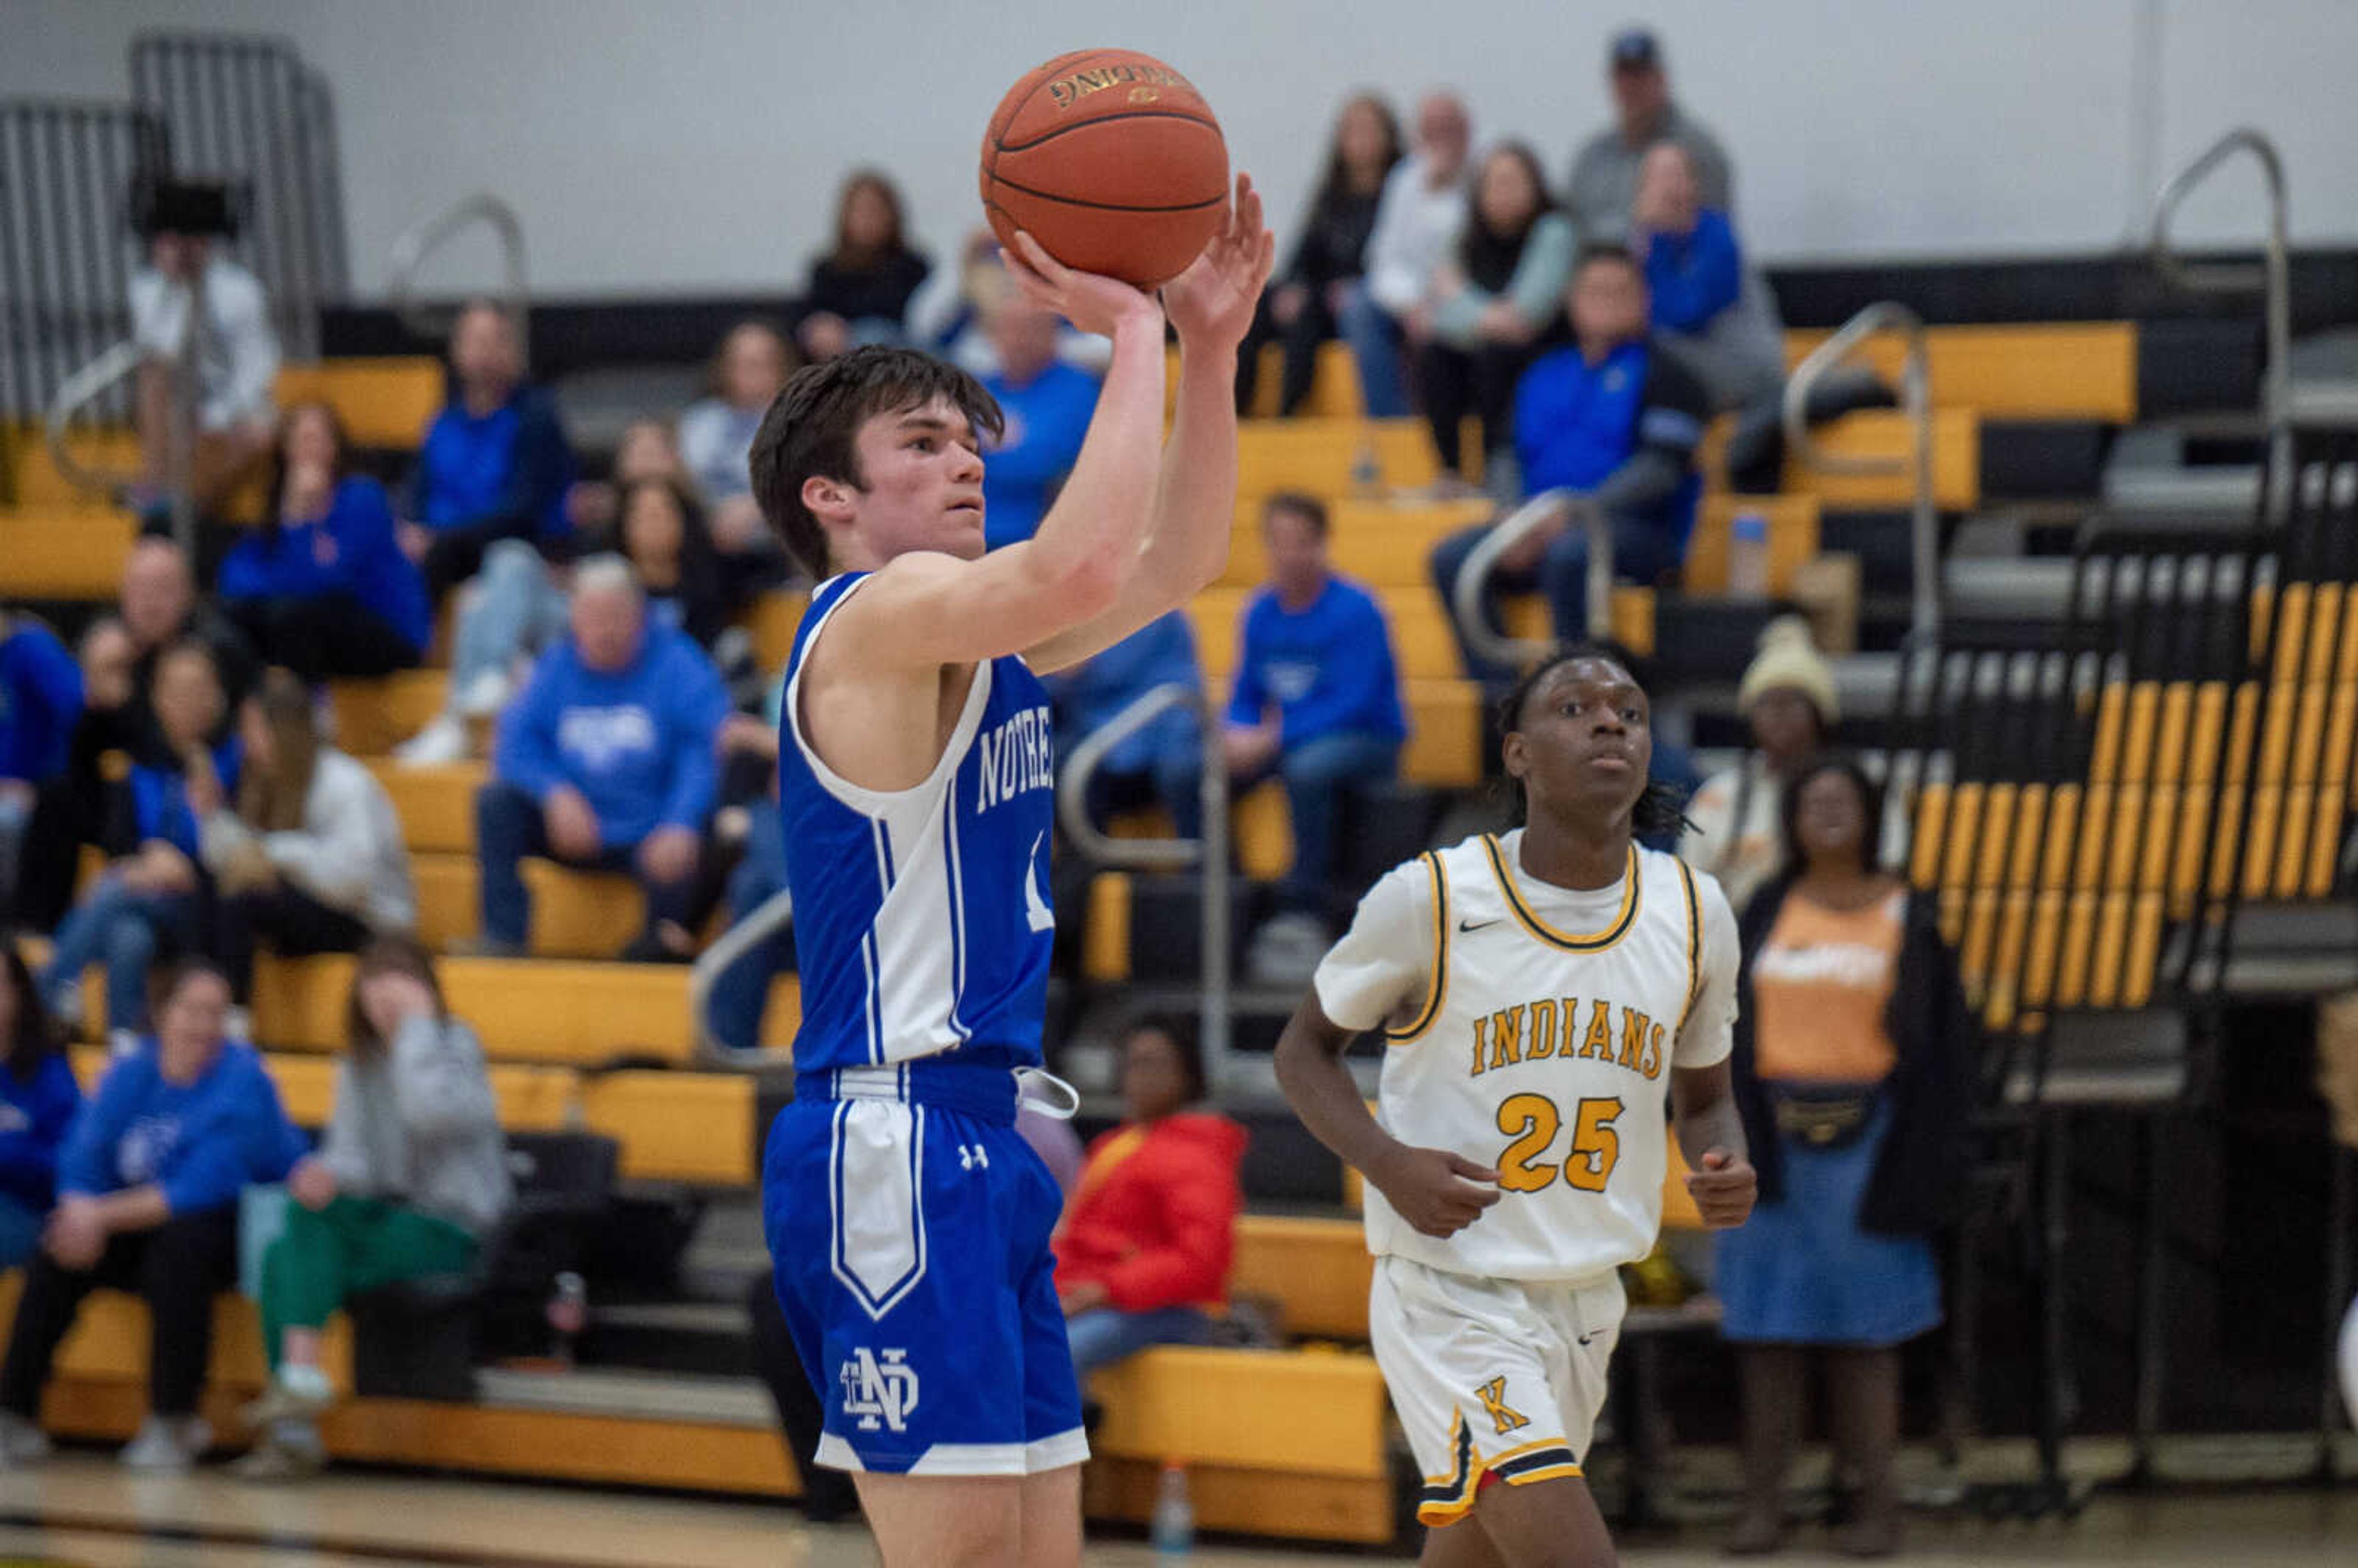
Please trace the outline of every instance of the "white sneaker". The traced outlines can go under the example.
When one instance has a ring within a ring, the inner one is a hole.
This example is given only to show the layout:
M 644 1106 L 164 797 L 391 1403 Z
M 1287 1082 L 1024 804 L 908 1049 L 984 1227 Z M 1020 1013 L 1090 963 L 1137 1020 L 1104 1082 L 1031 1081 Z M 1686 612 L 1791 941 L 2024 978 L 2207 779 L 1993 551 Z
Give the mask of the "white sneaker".
M 448 712 L 438 716 L 410 740 L 396 746 L 393 754 L 400 766 L 415 768 L 445 765 L 466 760 L 469 752 L 469 737 L 464 720 Z
M 482 719 L 495 716 L 507 706 L 512 691 L 512 684 L 506 672 L 495 668 L 485 671 L 474 677 L 459 696 L 455 710 L 460 719 Z
M 315 1428 L 304 1422 L 281 1421 L 273 1424 L 250 1453 L 232 1465 L 232 1473 L 240 1479 L 256 1482 L 280 1482 L 302 1480 L 316 1476 L 326 1467 L 327 1454 Z
M 265 1428 L 280 1422 L 308 1422 L 329 1409 L 334 1402 L 334 1389 L 323 1370 L 316 1367 L 291 1365 L 282 1368 L 260 1398 L 246 1406 L 241 1413 L 245 1422 L 254 1428 Z
M 188 1472 L 213 1442 L 212 1427 L 203 1418 L 195 1416 L 167 1418 L 151 1414 L 146 1418 L 135 1439 L 120 1453 L 120 1463 L 131 1470 L 161 1474 L 176 1474 Z
M 53 1448 L 50 1441 L 36 1422 L 14 1412 L 0 1412 L 0 1468 L 38 1464 L 50 1456 Z

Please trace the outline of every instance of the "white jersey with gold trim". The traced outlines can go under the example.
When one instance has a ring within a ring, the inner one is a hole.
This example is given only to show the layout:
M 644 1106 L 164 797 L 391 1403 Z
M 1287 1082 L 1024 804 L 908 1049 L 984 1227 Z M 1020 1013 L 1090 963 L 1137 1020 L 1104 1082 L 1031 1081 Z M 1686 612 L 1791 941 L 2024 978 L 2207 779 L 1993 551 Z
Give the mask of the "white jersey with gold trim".
M 1322 1009 L 1344 1028 L 1386 1030 L 1378 1119 L 1393 1136 L 1412 1146 L 1445 1149 L 1501 1172 L 1501 1199 L 1471 1226 L 1444 1240 L 1416 1233 L 1371 1186 L 1365 1196 L 1369 1250 L 1455 1273 L 1519 1281 L 1590 1281 L 1646 1255 L 1656 1243 L 1666 1171 L 1669 1069 L 1713 1065 L 1731 1050 L 1738 947 L 1735 919 L 1714 881 L 1667 855 L 1633 847 L 1624 878 L 1609 888 L 1582 892 L 1541 881 L 1520 868 L 1521 831 L 1473 838 L 1398 867 L 1377 884 L 1315 979 Z

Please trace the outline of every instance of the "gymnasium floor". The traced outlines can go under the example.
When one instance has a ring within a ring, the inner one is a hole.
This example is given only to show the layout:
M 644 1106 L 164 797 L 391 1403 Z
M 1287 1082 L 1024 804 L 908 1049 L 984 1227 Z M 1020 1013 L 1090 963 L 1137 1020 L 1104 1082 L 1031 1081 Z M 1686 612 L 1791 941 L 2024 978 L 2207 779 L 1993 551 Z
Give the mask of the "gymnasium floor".
M 0 1475 L 0 1567 L 149 1568 L 376 1568 L 400 1563 L 441 1568 L 856 1568 L 874 1562 L 859 1527 L 810 1527 L 793 1508 L 692 1501 L 560 1488 L 364 1476 L 331 1476 L 306 1488 L 243 1486 L 212 1470 L 187 1479 L 132 1479 L 103 1455 L 84 1452 L 34 1471 Z M 1928 1568 L 1991 1564 L 2069 1564 L 2080 1568 L 2358 1568 L 2358 1488 L 2332 1494 L 2285 1489 L 2140 1499 L 2099 1498 L 2075 1525 L 2006 1526 L 1917 1520 L 1906 1562 Z M 1357 1552 L 1206 1546 L 1194 1555 L 1201 1568 L 1275 1568 L 1389 1560 Z M 1624 1553 L 1632 1568 L 1718 1568 L 1715 1534 L 1697 1529 L 1673 1542 L 1635 1542 Z M 1135 1539 L 1093 1542 L 1087 1561 L 1110 1568 L 1151 1568 L 1152 1554 Z M 1805 1543 L 1772 1562 L 1809 1568 L 1843 1562 Z

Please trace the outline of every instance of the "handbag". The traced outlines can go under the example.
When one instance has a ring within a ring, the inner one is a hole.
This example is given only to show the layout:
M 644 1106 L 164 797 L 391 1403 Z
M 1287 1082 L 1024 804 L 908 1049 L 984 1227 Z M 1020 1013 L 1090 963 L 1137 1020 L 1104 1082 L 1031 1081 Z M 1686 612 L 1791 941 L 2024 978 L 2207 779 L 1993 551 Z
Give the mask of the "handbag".
M 1769 1086 L 1774 1119 L 1779 1135 L 1815 1151 L 1836 1151 L 1855 1142 L 1872 1123 L 1879 1095 L 1876 1086 L 1811 1086 L 1779 1084 Z

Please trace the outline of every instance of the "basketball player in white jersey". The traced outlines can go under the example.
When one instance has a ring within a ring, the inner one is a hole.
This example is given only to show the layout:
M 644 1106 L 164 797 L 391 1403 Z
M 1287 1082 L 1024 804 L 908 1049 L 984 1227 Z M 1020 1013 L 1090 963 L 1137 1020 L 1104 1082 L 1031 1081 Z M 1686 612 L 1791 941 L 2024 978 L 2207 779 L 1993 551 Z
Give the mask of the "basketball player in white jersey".
M 1418 1515 L 1432 1530 L 1422 1561 L 1437 1568 L 1598 1568 L 1616 1557 L 1582 1470 L 1625 1305 L 1617 1271 L 1655 1245 L 1667 1167 L 1666 1099 L 1674 1109 L 1692 1193 L 1707 1225 L 1733 1227 L 1748 1216 L 1757 1188 L 1728 1077 L 1738 957 L 1736 923 L 1714 881 L 1633 840 L 1675 804 L 1650 790 L 1647 697 L 1614 656 L 1591 647 L 1560 654 L 1520 684 L 1505 710 L 1504 767 L 1527 803 L 1527 827 L 1430 853 L 1393 870 L 1371 890 L 1276 1047 L 1279 1080 L 1308 1128 L 1367 1178 L 1366 1227 L 1377 1266 L 1369 1309 L 1373 1347 L 1425 1477 Z M 1377 1114 L 1371 1118 L 1340 1058 L 1358 1034 L 1380 1029 L 1387 1042 Z

